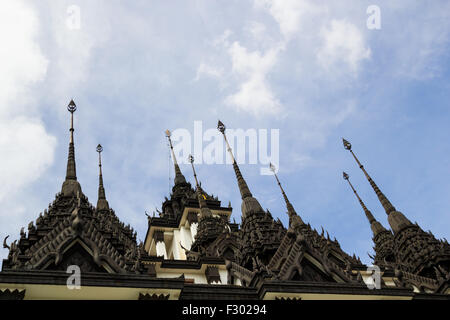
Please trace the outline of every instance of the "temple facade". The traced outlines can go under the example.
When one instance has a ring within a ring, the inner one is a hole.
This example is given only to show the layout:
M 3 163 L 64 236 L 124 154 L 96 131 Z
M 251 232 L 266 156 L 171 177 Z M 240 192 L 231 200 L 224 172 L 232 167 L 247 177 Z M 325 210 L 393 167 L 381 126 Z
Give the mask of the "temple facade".
M 12 241 L 6 234 L 2 245 L 10 251 L 3 261 L 0 276 L 0 299 L 71 299 L 172 300 L 183 299 L 258 300 L 306 300 L 310 299 L 365 300 L 450 299 L 450 246 L 446 240 L 436 239 L 432 233 L 423 231 L 417 223 L 413 224 L 406 215 L 397 210 L 379 188 L 354 153 L 351 144 L 343 139 L 344 148 L 349 151 L 376 194 L 387 216 L 388 226 L 377 221 L 358 194 L 347 173 L 343 175 L 360 204 L 372 231 L 374 247 L 373 265 L 364 265 L 358 257 L 347 255 L 336 239 L 331 239 L 326 230 L 317 231 L 299 215 L 291 203 L 272 165 L 275 181 L 280 189 L 280 200 L 285 202 L 289 225 L 285 226 L 268 211 L 264 210 L 244 178 L 227 140 L 225 125 L 219 121 L 218 128 L 224 139 L 233 162 L 232 167 L 241 197 L 241 224 L 231 222 L 232 205 L 223 206 L 219 199 L 201 187 L 201 172 L 197 175 L 193 157 L 190 158 L 195 181 L 188 182 L 179 167 L 173 149 L 170 131 L 165 131 L 171 151 L 175 174 L 172 191 L 163 202 L 158 216 L 148 216 L 148 227 L 144 242 L 138 243 L 136 231 L 129 225 L 125 225 L 108 203 L 103 179 L 101 154 L 104 148 L 99 144 L 96 150 L 99 155 L 99 186 L 96 206 L 90 203 L 77 180 L 73 121 L 76 104 L 71 100 L 68 106 L 71 120 L 66 176 L 61 188 L 48 208 L 39 214 L 36 220 L 20 230 L 19 238 Z

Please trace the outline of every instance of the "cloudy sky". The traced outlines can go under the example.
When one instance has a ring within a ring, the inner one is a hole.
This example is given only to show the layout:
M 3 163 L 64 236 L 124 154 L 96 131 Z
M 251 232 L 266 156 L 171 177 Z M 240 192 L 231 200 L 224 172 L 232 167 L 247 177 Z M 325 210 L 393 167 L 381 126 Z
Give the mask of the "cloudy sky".
M 0 8 L 0 238 L 18 239 L 20 228 L 36 218 L 60 190 L 64 179 L 69 135 L 69 116 L 66 107 L 72 97 L 76 102 L 75 127 L 77 174 L 84 192 L 95 205 L 97 198 L 97 143 L 103 144 L 103 170 L 107 198 L 121 220 L 137 229 L 139 238 L 143 240 L 147 227 L 145 211 L 152 212 L 168 195 L 173 173 L 164 130 L 186 129 L 193 134 L 195 121 L 202 121 L 203 130 L 214 128 L 219 118 L 230 128 L 279 130 L 279 176 L 291 201 L 303 219 L 319 230 L 321 226 L 339 240 L 343 249 L 369 263 L 367 252 L 372 252 L 371 232 L 367 220 L 342 175 L 343 170 L 347 171 L 359 193 L 378 220 L 387 227 L 386 216 L 373 191 L 349 153 L 342 148 L 341 137 L 346 137 L 371 175 L 398 210 L 440 238 L 449 237 L 450 209 L 450 111 L 449 64 L 450 2 L 372 1 L 253 0 L 201 1 L 41 1 L 3 0 Z M 231 165 L 198 164 L 197 172 L 206 191 L 218 196 L 225 206 L 231 201 L 235 220 L 240 222 L 240 198 Z M 241 169 L 255 197 L 286 225 L 287 217 L 280 193 L 273 177 L 260 174 L 261 164 L 242 164 Z M 380 9 L 381 29 L 369 29 L 367 8 L 375 3 Z M 188 179 L 193 182 L 190 166 L 183 164 L 182 169 Z M 8 251 L 1 249 L 0 257 L 5 258 Z

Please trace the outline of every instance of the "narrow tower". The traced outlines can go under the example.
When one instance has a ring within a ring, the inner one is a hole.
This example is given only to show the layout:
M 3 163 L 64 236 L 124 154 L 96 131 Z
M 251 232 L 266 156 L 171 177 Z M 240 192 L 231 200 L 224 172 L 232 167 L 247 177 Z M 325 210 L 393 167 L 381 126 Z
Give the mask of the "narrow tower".
M 345 172 L 343 172 L 343 178 L 346 180 L 353 191 L 359 202 L 371 226 L 374 235 L 376 235 L 380 232 L 385 231 L 387 230 L 375 219 L 370 210 L 368 210 L 366 206 L 362 200 L 353 186 L 349 179 L 349 175 Z
M 204 219 L 202 218 L 212 217 L 212 214 L 206 203 L 206 201 L 198 181 L 194 165 L 194 157 L 190 154 L 189 159 L 189 160 L 191 164 L 196 185 L 196 190 L 197 198 L 199 203 L 200 211 L 200 220 Z
M 213 254 L 209 252 L 208 247 L 225 229 L 225 225 L 224 221 L 220 218 L 213 215 L 211 211 L 208 207 L 203 193 L 198 181 L 194 165 L 194 159 L 192 155 L 190 155 L 189 160 L 191 164 L 195 180 L 196 186 L 196 192 L 200 210 L 197 232 L 195 236 L 195 240 L 191 247 L 191 251 L 198 252 L 203 256 L 207 255 L 211 256 Z
M 286 204 L 288 216 L 289 216 L 289 226 L 293 228 L 297 227 L 295 226 L 303 225 L 304 223 L 301 218 L 296 212 L 293 206 L 290 202 L 282 186 L 276 173 L 276 169 L 274 165 L 270 162 L 270 168 L 272 172 L 273 172 L 276 179 L 278 185 L 281 191 Z
M 174 184 L 172 187 L 172 191 L 170 195 L 170 199 L 166 199 L 162 205 L 162 213 L 159 218 L 167 219 L 175 221 L 183 214 L 182 209 L 185 203 L 189 199 L 196 199 L 195 191 L 192 187 L 190 183 L 186 181 L 186 180 L 180 169 L 177 159 L 175 155 L 173 146 L 171 138 L 172 134 L 169 130 L 165 130 L 165 135 L 168 140 L 168 145 L 169 145 L 175 173 Z
M 219 119 L 218 124 L 218 129 L 222 134 L 224 138 L 227 148 L 227 150 L 232 158 L 233 166 L 242 200 L 241 208 L 243 220 L 247 216 L 251 214 L 265 214 L 260 204 L 256 198 L 254 198 L 248 186 L 241 173 L 238 165 L 235 159 L 225 133 L 226 127 Z
M 97 210 L 109 210 L 109 205 L 106 199 L 104 186 L 103 183 L 102 170 L 101 153 L 103 150 L 103 148 L 99 143 L 96 149 L 99 155 L 99 182 L 98 193 Z
M 286 232 L 280 221 L 275 222 L 269 212 L 265 212 L 256 198 L 254 198 L 248 186 L 241 173 L 225 134 L 225 125 L 220 121 L 218 121 L 218 129 L 222 134 L 225 140 L 228 151 L 233 161 L 233 166 L 242 200 L 241 208 L 242 216 L 241 231 L 239 241 L 240 256 L 238 258 L 238 263 L 242 266 L 250 270 L 257 271 L 263 271 L 268 264 L 278 248 Z
M 174 182 L 175 186 L 181 184 L 185 184 L 186 182 L 186 180 L 180 169 L 174 152 L 172 143 L 171 138 L 171 132 L 168 130 L 165 131 L 165 132 L 168 139 L 174 164 L 175 173 L 175 177 Z
M 384 265 L 388 263 L 395 263 L 394 235 L 388 230 L 383 227 L 380 222 L 375 219 L 371 212 L 366 206 L 360 197 L 350 181 L 347 173 L 343 172 L 343 177 L 348 183 L 358 200 L 369 222 L 373 233 L 373 240 L 375 244 L 374 248 L 375 252 L 374 263 L 377 265 Z
M 76 171 L 75 155 L 74 138 L 74 118 L 73 114 L 78 109 L 75 103 L 72 99 L 67 107 L 67 108 L 71 115 L 71 125 L 69 130 L 70 134 L 69 148 L 67 166 L 66 173 L 66 177 L 64 182 L 62 186 L 62 192 L 64 196 L 76 196 L 77 192 L 81 192 L 81 186 L 77 180 Z
M 408 226 L 412 225 L 411 221 L 410 221 L 400 212 L 395 209 L 395 208 L 387 198 L 381 191 L 374 181 L 369 175 L 354 153 L 352 149 L 352 144 L 343 138 L 343 144 L 345 149 L 350 151 L 352 155 L 369 182 L 376 194 L 388 217 L 389 224 L 394 232 L 395 233 Z
M 359 166 L 370 183 L 387 214 L 389 223 L 394 233 L 395 251 L 396 262 L 398 263 L 401 269 L 419 275 L 436 279 L 440 277 L 442 272 L 450 274 L 450 246 L 442 241 L 437 240 L 433 235 L 422 230 L 418 224 L 414 224 L 410 221 L 400 212 L 395 209 L 395 208 L 378 187 L 368 174 L 352 150 L 352 146 L 347 140 L 343 139 L 344 148 L 350 151 Z

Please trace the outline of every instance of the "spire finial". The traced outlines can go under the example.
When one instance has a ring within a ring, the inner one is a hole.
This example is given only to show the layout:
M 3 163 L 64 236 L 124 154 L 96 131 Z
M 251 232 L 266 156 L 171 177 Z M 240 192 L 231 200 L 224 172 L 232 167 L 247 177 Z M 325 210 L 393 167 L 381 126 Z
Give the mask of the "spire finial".
M 193 174 L 195 179 L 197 189 L 199 186 L 199 185 L 195 169 L 194 164 L 193 166 L 194 160 L 194 158 L 190 153 L 189 157 L 189 161 L 191 164 L 193 170 Z
M 194 165 L 194 157 L 191 155 L 189 155 L 189 161 L 191 164 L 196 184 L 196 191 L 200 209 L 200 219 L 207 216 L 212 216 L 212 214 L 210 210 L 207 206 L 205 198 L 202 192 L 201 186 L 199 184 L 196 173 Z
M 78 182 L 77 183 L 75 157 L 74 138 L 73 134 L 74 130 L 74 119 L 73 114 L 78 109 L 73 99 L 68 103 L 67 109 L 71 114 L 70 136 L 68 158 L 66 172 L 66 177 L 62 187 L 62 193 L 65 195 L 76 194 L 76 192 L 82 190 Z
M 269 165 L 270 169 L 273 173 L 276 179 L 278 185 L 281 191 L 287 207 L 288 213 L 290 220 L 295 216 L 298 216 L 293 206 L 290 202 L 282 186 L 276 173 L 276 168 L 271 162 Z M 301 221 L 302 223 L 304 222 L 302 221 Z
M 248 197 L 252 197 L 252 195 L 248 187 L 246 182 L 243 177 L 237 164 L 235 159 L 231 148 L 228 142 L 225 132 L 226 128 L 224 124 L 223 124 L 219 119 L 217 128 L 222 134 L 226 143 L 227 149 L 231 157 L 233 162 L 233 166 L 238 183 L 238 186 L 240 190 L 241 196 L 243 200 Z
M 70 138 L 70 142 L 73 143 L 73 130 L 74 132 L 73 123 L 73 114 L 76 110 L 77 108 L 75 103 L 72 98 L 67 107 L 68 110 L 71 114 L 71 126 L 70 131 L 71 133 Z
M 361 169 L 378 197 L 383 207 L 388 215 L 392 212 L 397 210 L 395 208 L 381 191 L 369 175 L 352 150 L 352 146 L 350 142 L 343 138 L 342 137 L 344 147 L 345 149 L 350 151 L 350 152 Z
M 174 152 L 172 143 L 171 138 L 171 132 L 167 129 L 165 132 L 166 136 L 168 139 L 174 164 L 175 172 L 175 177 L 174 181 L 175 185 L 177 185 L 181 183 L 186 183 L 186 180 L 182 173 L 180 169 Z
M 109 209 L 109 205 L 106 199 L 104 186 L 103 183 L 102 171 L 101 154 L 102 150 L 103 152 L 103 147 L 99 143 L 97 147 L 96 148 L 97 153 L 98 151 L 99 157 L 99 184 L 98 193 L 97 210 L 107 210 Z

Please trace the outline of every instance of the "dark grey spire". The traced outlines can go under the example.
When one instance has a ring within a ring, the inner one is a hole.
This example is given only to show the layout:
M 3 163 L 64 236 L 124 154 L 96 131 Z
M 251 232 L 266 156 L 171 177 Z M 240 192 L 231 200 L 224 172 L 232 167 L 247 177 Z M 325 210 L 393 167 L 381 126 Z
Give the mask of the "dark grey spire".
M 193 166 L 194 159 L 192 155 L 189 155 L 189 160 L 191 163 L 196 184 L 196 192 L 199 203 L 200 211 L 200 220 L 203 218 L 212 216 L 212 212 L 210 210 L 207 206 L 205 197 L 199 184 L 196 173 L 194 165 Z
M 73 194 L 77 194 L 77 190 L 81 192 L 81 188 L 77 180 L 76 173 L 75 152 L 73 131 L 74 133 L 73 118 L 73 114 L 77 109 L 76 105 L 72 99 L 67 107 L 68 110 L 71 114 L 71 126 L 69 130 L 70 132 L 69 150 L 68 157 L 66 173 L 66 178 L 63 184 L 62 189 L 62 193 L 67 196 Z
M 103 148 L 99 143 L 96 149 L 99 155 L 99 184 L 98 193 L 97 210 L 107 210 L 109 209 L 109 205 L 106 199 L 104 186 L 103 183 L 102 171 L 101 154 L 102 150 L 103 152 Z
M 381 191 L 359 161 L 355 154 L 353 153 L 351 143 L 343 138 L 343 144 L 345 149 L 349 150 L 366 177 L 376 194 L 387 215 L 388 215 L 388 220 L 391 227 L 394 232 L 395 233 L 407 226 L 412 225 L 412 223 L 400 212 L 396 210 L 396 209 L 387 198 Z
M 349 175 L 347 173 L 343 172 L 343 177 L 349 184 L 364 211 L 367 218 L 371 226 L 372 232 L 373 230 L 374 235 L 377 235 L 379 232 L 386 231 L 386 230 L 374 217 L 371 212 L 366 206 L 351 183 L 349 179 Z
M 233 166 L 241 195 L 243 201 L 241 206 L 243 218 L 248 214 L 246 213 L 255 212 L 263 212 L 262 208 L 258 201 L 253 197 L 246 182 L 243 177 L 241 173 L 238 165 L 235 159 L 225 133 L 226 127 L 219 119 L 217 129 L 222 133 L 225 140 L 228 152 L 229 152 L 233 162 Z
M 304 224 L 304 223 L 300 217 L 296 212 L 293 206 L 290 202 L 282 186 L 276 173 L 276 169 L 274 165 L 270 162 L 270 168 L 274 175 L 279 186 L 286 204 L 287 209 L 289 217 L 290 225 L 292 224 L 294 217 L 299 223 Z
M 349 150 L 354 158 L 366 177 L 370 184 L 374 190 L 380 202 L 388 215 L 389 215 L 390 212 L 396 211 L 395 207 L 394 207 L 384 194 L 381 191 L 367 172 L 364 168 L 364 167 L 359 161 L 355 154 L 352 151 L 350 142 L 349 142 L 343 138 L 343 144 L 345 149 Z
M 165 132 L 169 142 L 170 147 L 173 160 L 174 164 L 175 171 L 175 175 L 174 184 L 177 185 L 182 183 L 186 183 L 186 180 L 183 174 L 182 174 L 176 159 L 175 154 L 173 150 L 173 147 L 171 139 L 171 132 L 168 130 L 165 131 Z

